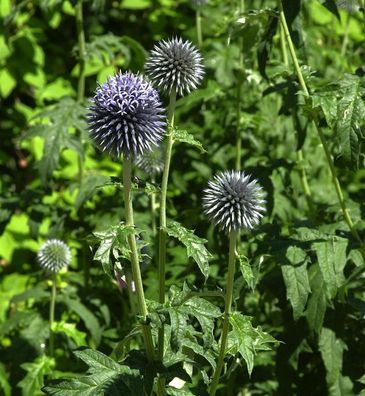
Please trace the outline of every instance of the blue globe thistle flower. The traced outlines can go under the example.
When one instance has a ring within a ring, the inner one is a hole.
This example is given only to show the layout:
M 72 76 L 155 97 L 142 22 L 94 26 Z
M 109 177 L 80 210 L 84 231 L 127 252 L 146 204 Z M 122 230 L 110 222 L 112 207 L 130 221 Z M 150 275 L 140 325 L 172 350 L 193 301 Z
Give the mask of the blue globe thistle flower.
M 204 212 L 214 224 L 218 226 L 223 230 L 228 232 L 235 231 L 245 228 L 252 228 L 259 223 L 265 209 L 262 189 L 257 183 L 255 179 L 250 180 L 251 176 L 241 171 L 225 171 L 215 176 L 213 180 L 208 183 L 209 187 L 204 190 L 203 204 Z
M 155 176 L 163 172 L 164 166 L 163 155 L 161 149 L 157 148 L 149 152 L 144 155 L 140 155 L 136 157 L 134 162 L 137 167 L 152 176 Z
M 192 43 L 188 41 L 184 41 L 180 38 L 174 38 L 166 41 L 162 40 L 155 45 L 148 58 L 145 67 L 146 73 L 156 87 L 167 93 L 171 93 L 174 88 L 178 94 L 182 96 L 192 90 L 197 88 L 200 84 L 204 75 L 204 70 L 202 62 L 202 57 L 199 52 Z
M 140 155 L 158 145 L 162 139 L 166 125 L 164 111 L 157 91 L 139 75 L 126 72 L 111 77 L 102 85 L 98 87 L 92 100 L 93 104 L 90 108 L 90 112 L 88 116 L 90 135 L 102 151 L 106 151 L 114 157 L 119 157 L 122 153 L 125 157 Z
M 71 260 L 71 252 L 69 248 L 63 241 L 56 239 L 52 239 L 46 241 L 41 247 L 37 254 L 37 258 L 40 266 L 48 271 L 53 273 L 57 273 L 64 267 L 70 264 Z

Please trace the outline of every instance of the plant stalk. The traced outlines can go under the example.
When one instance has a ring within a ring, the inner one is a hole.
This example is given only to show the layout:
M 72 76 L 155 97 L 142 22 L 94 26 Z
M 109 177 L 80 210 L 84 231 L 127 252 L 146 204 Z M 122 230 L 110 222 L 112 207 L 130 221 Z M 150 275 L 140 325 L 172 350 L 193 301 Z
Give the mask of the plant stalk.
M 52 328 L 54 321 L 55 306 L 56 296 L 56 278 L 57 276 L 54 272 L 52 275 L 52 280 L 51 278 L 52 283 L 51 296 L 49 314 L 49 328 L 50 332 L 49 341 L 49 356 L 52 357 L 54 356 L 54 334 Z
M 228 334 L 229 330 L 229 320 L 230 318 L 233 294 L 234 279 L 236 263 L 236 244 L 238 235 L 236 231 L 231 231 L 229 237 L 229 253 L 228 274 L 225 298 L 225 303 L 224 318 L 222 332 L 220 342 L 220 347 L 218 359 L 216 368 L 214 373 L 212 382 L 210 387 L 210 391 L 209 395 L 214 396 L 218 385 L 221 373 L 223 367 Z
M 196 12 L 196 28 L 198 47 L 201 48 L 202 46 L 203 41 L 202 30 L 202 26 L 201 21 L 202 19 L 201 14 L 199 9 L 197 9 Z
M 156 218 L 155 214 L 156 204 L 156 197 L 154 193 L 152 193 L 150 197 L 150 201 L 151 219 L 151 225 L 153 237 L 154 239 L 156 235 Z M 151 181 L 154 185 L 155 183 L 155 178 L 156 177 L 152 176 Z
M 310 213 L 314 213 L 313 203 L 312 199 L 311 192 L 307 178 L 306 172 L 303 166 L 301 165 L 299 170 L 301 183 L 304 193 L 309 209 Z M 284 28 L 282 23 L 280 23 L 280 38 L 281 50 L 283 59 L 283 63 L 288 67 L 289 62 L 286 45 L 285 40 L 285 33 Z M 297 152 L 297 159 L 299 163 L 303 162 L 304 158 L 303 149 L 299 149 Z M 295 126 L 295 119 L 294 124 Z
M 138 314 L 142 317 L 143 322 L 142 325 L 142 329 L 148 360 L 152 362 L 154 359 L 154 348 L 150 326 L 146 322 L 148 313 L 146 305 L 140 268 L 137 248 L 135 236 L 134 234 L 128 236 L 128 242 L 131 253 L 130 255 L 131 261 L 132 276 L 134 281 L 136 291 L 137 299 Z M 132 163 L 131 158 L 124 158 L 123 167 L 123 187 L 125 210 L 126 225 L 134 228 L 133 207 L 132 205 L 131 176 Z
M 357 231 L 354 226 L 348 209 L 347 208 L 344 198 L 340 183 L 337 177 L 336 171 L 332 157 L 328 147 L 326 143 L 324 135 L 319 125 L 317 116 L 315 114 L 314 119 L 314 124 L 322 145 L 332 178 L 338 199 L 344 218 L 353 236 L 359 243 L 363 250 L 363 243 Z M 283 9 L 281 1 L 279 1 L 280 16 L 280 21 L 283 27 L 286 39 L 295 69 L 299 82 L 306 97 L 310 99 L 310 95 L 298 62 L 295 50 L 290 34 Z
M 236 112 L 236 161 L 235 166 L 236 170 L 241 170 L 242 145 L 241 130 L 240 132 L 241 122 L 241 102 L 242 96 L 243 74 L 243 70 L 244 62 L 242 48 L 243 50 L 243 39 L 241 36 L 239 39 L 239 79 L 237 85 L 237 89 Z M 240 14 L 243 14 L 245 7 L 244 0 L 240 0 L 240 8 L 239 10 Z
M 83 22 L 83 13 L 82 0 L 78 0 L 75 7 L 76 26 L 78 41 L 78 56 L 79 72 L 78 81 L 77 96 L 77 100 L 80 104 L 84 100 L 85 92 L 85 67 L 86 61 L 85 54 L 86 56 L 85 42 L 85 38 Z M 83 159 L 79 154 L 78 159 L 78 174 L 80 184 L 83 178 L 84 168 Z M 82 145 L 83 145 L 81 132 L 77 131 L 77 136 L 80 140 Z
M 176 103 L 176 91 L 174 88 L 171 92 L 168 110 L 168 130 L 166 147 L 164 168 L 161 187 L 160 204 L 160 218 L 159 241 L 159 258 L 158 262 L 159 286 L 159 301 L 162 305 L 165 301 L 165 275 L 166 253 L 166 204 L 167 190 L 173 143 L 173 132 Z M 164 330 L 163 326 L 159 329 L 158 336 L 158 356 L 159 360 L 162 360 L 164 347 Z

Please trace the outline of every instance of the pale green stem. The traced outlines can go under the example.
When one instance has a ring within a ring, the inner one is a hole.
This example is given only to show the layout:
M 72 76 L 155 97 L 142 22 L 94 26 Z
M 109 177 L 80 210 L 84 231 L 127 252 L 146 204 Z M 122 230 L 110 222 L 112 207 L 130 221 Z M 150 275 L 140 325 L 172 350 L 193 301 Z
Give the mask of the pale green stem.
M 199 48 L 203 47 L 202 46 L 203 41 L 202 30 L 202 26 L 201 21 L 202 19 L 201 14 L 199 9 L 197 9 L 196 12 L 196 26 L 197 40 Z
M 300 164 L 300 171 L 299 169 L 301 183 L 310 212 L 310 213 L 314 213 L 313 203 L 312 200 L 311 193 L 305 169 L 303 165 L 304 154 L 302 149 L 297 150 L 297 159 Z M 284 28 L 282 23 L 280 23 L 280 41 L 283 60 L 284 64 L 288 67 L 289 62 L 286 45 L 285 40 L 285 33 Z
M 319 125 L 317 116 L 314 116 L 314 124 L 322 145 L 332 178 L 338 199 L 344 218 L 351 232 L 362 248 L 363 248 L 363 243 L 357 231 L 354 227 L 352 220 L 346 205 L 340 184 L 338 180 L 334 163 L 323 133 Z M 309 99 L 310 95 L 300 68 L 294 47 L 287 24 L 281 1 L 279 2 L 280 10 L 280 21 L 284 29 L 285 36 L 288 44 L 289 49 L 299 82 L 306 97 Z
M 168 110 L 168 130 L 166 146 L 164 169 L 162 179 L 160 201 L 160 218 L 159 241 L 159 266 L 158 270 L 159 276 L 159 302 L 164 305 L 165 299 L 165 275 L 166 253 L 166 202 L 169 173 L 172 153 L 173 139 L 174 116 L 176 104 L 176 91 L 174 88 L 170 95 L 170 100 Z M 158 338 L 158 358 L 161 360 L 163 356 L 164 344 L 164 330 L 163 326 L 159 329 Z
M 86 61 L 85 57 L 86 53 L 85 46 L 85 38 L 83 22 L 83 13 L 82 0 L 78 0 L 75 9 L 76 25 L 78 41 L 78 54 L 79 74 L 78 79 L 77 100 L 80 104 L 84 100 L 85 92 L 85 67 Z M 84 171 L 83 160 L 79 154 L 78 161 L 79 181 L 81 182 L 83 175 Z M 78 136 L 81 141 L 82 139 L 81 135 L 78 131 Z
M 152 234 L 155 239 L 156 233 L 156 218 L 155 214 L 156 204 L 156 198 L 155 193 L 152 193 L 150 197 L 150 202 L 151 218 L 151 222 Z M 154 185 L 155 184 L 155 180 L 154 176 L 152 176 L 151 181 Z
M 243 47 L 243 39 L 241 36 L 239 39 L 239 80 L 237 84 L 237 89 L 236 112 L 236 161 L 235 166 L 236 170 L 241 170 L 241 162 L 242 152 L 241 154 L 242 146 L 242 141 L 240 128 L 241 126 L 241 102 L 243 79 L 243 53 L 242 51 Z M 241 15 L 244 11 L 245 7 L 244 0 L 240 0 L 240 7 L 239 11 Z
M 346 20 L 345 31 L 341 49 L 341 57 L 344 57 L 346 53 L 348 43 L 348 39 L 350 27 L 350 23 L 351 17 L 350 13 L 348 12 L 346 16 Z
M 173 139 L 173 132 L 176 102 L 176 90 L 174 87 L 170 94 L 170 98 L 168 110 L 168 129 L 166 146 L 164 168 L 161 185 L 160 204 L 160 217 L 159 240 L 158 272 L 159 282 L 159 303 L 164 304 L 165 302 L 165 277 L 166 255 L 166 204 L 168 181 L 172 153 Z M 162 325 L 158 331 L 158 358 L 162 363 L 164 350 L 164 326 Z M 164 378 L 160 377 L 157 384 L 157 392 L 159 396 L 164 394 L 164 385 L 165 381 Z
M 128 236 L 128 242 L 131 253 L 130 254 L 132 275 L 135 286 L 135 291 L 137 298 L 138 313 L 142 318 L 142 331 L 146 348 L 147 356 L 149 361 L 154 361 L 154 349 L 150 326 L 146 322 L 148 313 L 146 305 L 140 268 L 137 248 L 135 236 L 134 234 Z M 124 158 L 123 167 L 123 187 L 125 210 L 126 225 L 129 226 L 134 227 L 133 209 L 132 202 L 131 175 L 132 163 L 130 158 Z
M 57 275 L 54 273 L 52 276 L 51 281 L 52 283 L 51 296 L 49 314 L 49 329 L 50 333 L 49 338 L 49 356 L 52 357 L 54 356 L 54 334 L 52 328 L 54 321 L 55 306 L 56 296 L 56 279 Z
M 229 254 L 228 273 L 226 290 L 225 299 L 225 305 L 223 325 L 221 337 L 220 342 L 220 346 L 218 359 L 216 368 L 213 377 L 212 383 L 211 383 L 209 395 L 214 396 L 216 392 L 217 387 L 219 383 L 221 373 L 224 363 L 225 352 L 227 343 L 227 339 L 229 330 L 229 320 L 230 318 L 233 294 L 234 279 L 236 263 L 236 250 L 237 232 L 231 230 L 229 237 Z

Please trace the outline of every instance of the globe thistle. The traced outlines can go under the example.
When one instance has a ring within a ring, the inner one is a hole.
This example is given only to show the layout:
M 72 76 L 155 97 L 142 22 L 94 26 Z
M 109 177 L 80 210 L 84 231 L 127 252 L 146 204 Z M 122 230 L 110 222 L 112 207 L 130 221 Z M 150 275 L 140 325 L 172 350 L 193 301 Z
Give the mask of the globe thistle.
M 178 94 L 182 96 L 199 86 L 202 80 L 204 74 L 204 70 L 202 62 L 202 57 L 199 52 L 192 43 L 188 41 L 184 41 L 180 38 L 174 38 L 166 41 L 162 40 L 155 45 L 146 63 L 145 69 L 147 74 L 155 86 L 165 92 L 170 93 L 174 88 Z
M 262 189 L 257 183 L 255 179 L 250 180 L 251 176 L 241 171 L 225 171 L 215 176 L 213 180 L 208 183 L 209 187 L 204 192 L 203 202 L 204 212 L 214 224 L 218 226 L 223 230 L 228 232 L 237 231 L 243 228 L 251 228 L 259 223 L 265 209 L 263 205 L 265 202 Z
M 122 153 L 125 157 L 140 155 L 158 145 L 164 133 L 165 121 L 164 111 L 157 91 L 139 75 L 126 72 L 111 77 L 102 85 L 98 87 L 92 100 L 93 104 L 88 115 L 89 128 L 91 137 L 102 150 L 115 157 L 119 157 Z
M 158 148 L 149 152 L 142 156 L 140 155 L 135 158 L 135 165 L 140 169 L 152 176 L 155 176 L 163 172 L 164 164 L 162 151 Z
M 57 273 L 64 267 L 70 264 L 71 258 L 71 252 L 69 248 L 63 241 L 56 239 L 52 239 L 46 241 L 42 246 L 37 255 L 38 261 L 41 267 L 52 273 Z
M 360 4 L 361 3 L 357 0 L 337 0 L 336 3 L 337 7 L 338 7 L 345 10 L 351 13 L 355 13 L 359 11 L 361 7 Z

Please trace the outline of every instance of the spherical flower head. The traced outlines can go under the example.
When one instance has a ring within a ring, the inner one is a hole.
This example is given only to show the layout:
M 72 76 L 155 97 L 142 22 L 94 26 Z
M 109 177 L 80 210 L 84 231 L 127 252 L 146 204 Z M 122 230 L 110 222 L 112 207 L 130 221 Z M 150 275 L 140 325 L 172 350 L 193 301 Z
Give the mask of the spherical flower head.
M 209 187 L 204 190 L 203 205 L 205 214 L 209 217 L 212 222 L 223 230 L 228 232 L 235 231 L 245 228 L 252 228 L 259 223 L 265 209 L 262 188 L 257 184 L 257 180 L 253 179 L 251 181 L 251 176 L 241 171 L 225 171 L 215 176 L 213 180 L 208 183 Z
M 55 239 L 51 239 L 46 241 L 42 246 L 37 255 L 38 261 L 41 267 L 52 273 L 57 273 L 64 267 L 70 264 L 71 260 L 71 252 L 69 248 L 63 241 Z
M 359 11 L 361 9 L 360 2 L 359 0 L 337 0 L 336 3 L 337 7 L 341 8 L 341 9 L 345 10 L 350 13 L 355 13 Z
M 197 88 L 200 84 L 204 75 L 204 70 L 202 62 L 202 57 L 198 51 L 191 42 L 182 40 L 181 38 L 174 38 L 166 41 L 162 40 L 156 44 L 150 54 L 145 67 L 146 73 L 156 87 L 169 94 L 173 89 L 181 96 Z
M 102 85 L 97 88 L 94 95 L 88 116 L 90 135 L 102 151 L 106 151 L 113 157 L 142 155 L 147 151 L 152 150 L 153 146 L 157 146 L 162 139 L 165 129 L 165 120 L 164 111 L 157 91 L 139 75 L 126 72 L 111 77 Z
M 140 155 L 135 158 L 135 165 L 140 169 L 152 176 L 155 176 L 163 172 L 164 164 L 163 157 L 161 149 L 157 148 L 149 152 L 144 155 Z

